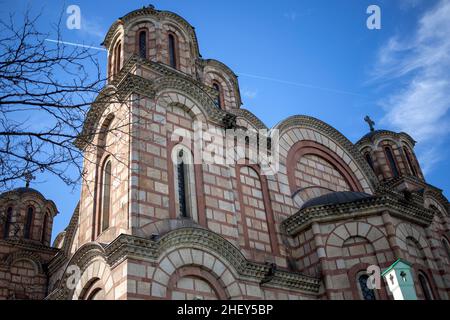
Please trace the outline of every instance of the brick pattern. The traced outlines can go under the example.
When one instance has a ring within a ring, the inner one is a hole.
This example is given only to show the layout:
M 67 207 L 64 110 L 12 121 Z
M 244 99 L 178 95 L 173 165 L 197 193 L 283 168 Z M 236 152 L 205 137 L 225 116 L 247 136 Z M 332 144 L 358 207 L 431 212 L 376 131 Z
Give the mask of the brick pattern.
M 202 279 L 191 276 L 187 276 L 178 280 L 173 290 L 171 299 L 176 300 L 217 300 L 218 298 L 216 294 L 213 289 L 208 282 Z
M 349 191 L 350 188 L 344 177 L 326 160 L 318 156 L 310 154 L 301 157 L 297 163 L 295 171 L 295 182 L 298 188 L 306 188 L 301 195 L 304 200 L 310 199 L 327 193 L 333 191 Z
M 243 201 L 242 206 L 248 237 L 248 241 L 250 248 L 267 252 L 272 252 L 268 228 L 266 210 L 263 197 L 263 193 L 260 179 L 258 173 L 253 169 L 249 167 L 242 167 L 240 170 L 240 178 L 242 197 Z

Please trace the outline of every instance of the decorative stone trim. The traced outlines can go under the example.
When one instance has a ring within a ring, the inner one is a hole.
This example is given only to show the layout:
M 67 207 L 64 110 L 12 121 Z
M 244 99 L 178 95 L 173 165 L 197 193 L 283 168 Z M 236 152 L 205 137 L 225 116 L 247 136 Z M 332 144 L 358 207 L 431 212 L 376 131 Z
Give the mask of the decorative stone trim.
M 164 236 L 157 242 L 151 240 L 123 234 L 105 248 L 108 257 L 108 261 L 111 266 L 115 265 L 127 258 L 143 259 L 156 262 L 161 253 L 167 251 L 171 248 L 176 247 L 182 244 L 192 249 L 196 248 L 204 250 L 206 252 L 214 252 L 230 263 L 242 279 L 259 282 L 264 279 L 270 270 L 270 266 L 249 261 L 243 256 L 239 249 L 220 236 L 208 230 L 197 228 L 182 228 L 170 232 Z M 301 290 L 311 293 L 317 293 L 319 289 L 319 279 L 314 278 L 297 273 L 280 270 L 277 270 L 270 282 L 264 284 L 267 286 L 275 286 L 294 289 Z
M 350 155 L 366 177 L 373 188 L 378 184 L 378 180 L 367 162 L 362 155 L 346 137 L 334 128 L 322 121 L 312 117 L 296 115 L 288 118 L 277 124 L 274 128 L 280 130 L 280 138 L 284 135 L 282 134 L 292 128 L 299 127 L 310 128 L 326 136 L 328 139 L 333 140 L 346 151 Z
M 41 259 L 39 255 L 31 251 L 26 250 L 20 250 L 22 251 L 17 251 L 11 254 L 7 255 L 6 256 L 3 261 L 2 264 L 8 267 L 9 268 L 15 261 L 24 259 L 28 260 L 32 262 L 36 268 L 37 273 L 42 274 L 44 273 L 43 268 L 43 264 Z
M 402 138 L 407 140 L 411 145 L 413 148 L 416 143 L 416 142 L 411 136 L 404 132 L 398 133 L 392 131 L 386 130 L 377 130 L 367 134 L 355 143 L 355 146 L 360 150 L 367 144 L 371 144 L 375 141 L 380 138 L 387 137 L 391 138 L 393 137 L 399 140 Z
M 425 227 L 431 224 L 433 217 L 432 211 L 424 208 L 416 204 L 411 203 L 391 194 L 386 194 L 352 202 L 340 204 L 318 206 L 307 208 L 298 212 L 282 222 L 282 226 L 289 236 L 294 236 L 303 230 L 307 228 L 314 222 L 325 222 L 349 219 L 353 219 L 357 217 L 376 215 L 384 211 L 389 211 L 391 215 L 396 216 L 402 219 L 413 222 Z
M 248 121 L 251 124 L 257 129 L 268 129 L 266 125 L 258 118 L 252 113 L 249 111 L 245 109 L 239 108 L 241 109 L 232 109 L 228 112 L 232 113 L 238 117 L 241 117 Z

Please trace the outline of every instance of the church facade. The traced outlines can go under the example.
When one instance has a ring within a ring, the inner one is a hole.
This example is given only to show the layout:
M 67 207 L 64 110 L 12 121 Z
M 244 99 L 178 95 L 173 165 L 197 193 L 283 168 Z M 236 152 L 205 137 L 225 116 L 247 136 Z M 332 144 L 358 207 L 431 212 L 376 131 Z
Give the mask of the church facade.
M 408 134 L 374 129 L 370 120 L 371 131 L 354 144 L 328 124 L 309 116 L 291 116 L 270 129 L 251 112 L 242 108 L 237 76 L 222 62 L 201 57 L 194 28 L 179 15 L 149 6 L 126 14 L 110 27 L 103 44 L 108 51 L 108 82 L 87 115 L 83 131 L 75 143 L 85 154 L 83 179 L 80 200 L 66 229 L 50 244 L 53 220 L 58 211 L 54 203 L 29 186 L 2 193 L 0 197 L 1 226 L 0 243 L 0 299 L 263 299 L 382 300 L 394 298 L 382 278 L 375 289 L 369 286 L 367 268 L 371 266 L 383 271 L 399 258 L 411 264 L 418 299 L 450 299 L 450 205 L 440 189 L 426 182 L 414 152 L 415 141 Z M 221 132 L 242 132 L 246 137 L 233 162 L 206 161 L 198 146 L 214 160 L 227 146 L 218 147 L 212 142 L 220 140 Z M 253 162 L 250 155 L 258 152 L 267 148 L 269 156 L 276 160 L 276 170 L 268 172 L 266 163 Z

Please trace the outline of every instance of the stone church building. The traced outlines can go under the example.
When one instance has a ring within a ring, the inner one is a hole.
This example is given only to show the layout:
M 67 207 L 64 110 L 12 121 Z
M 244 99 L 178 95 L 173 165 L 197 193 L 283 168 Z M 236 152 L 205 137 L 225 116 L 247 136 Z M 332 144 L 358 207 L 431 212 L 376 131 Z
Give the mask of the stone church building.
M 309 116 L 291 116 L 270 129 L 251 112 L 242 108 L 237 76 L 221 61 L 201 58 L 194 28 L 179 15 L 149 6 L 129 13 L 117 20 L 108 31 L 103 44 L 108 51 L 108 82 L 87 115 L 83 131 L 74 144 L 84 152 L 84 173 L 79 202 L 66 229 L 51 244 L 52 224 L 58 212 L 54 202 L 29 185 L 0 194 L 0 299 L 316 299 L 381 300 L 394 298 L 382 278 L 378 289 L 368 287 L 367 267 L 374 265 L 383 271 L 399 258 L 411 264 L 418 299 L 450 299 L 450 205 L 440 189 L 426 182 L 414 152 L 415 140 L 407 134 L 375 129 L 368 117 L 371 131 L 354 144 L 330 125 Z M 245 139 L 244 154 L 233 163 L 198 161 L 197 146 L 207 149 L 215 136 L 210 133 L 201 139 L 183 139 L 185 135 L 194 136 L 200 122 L 202 133 L 214 127 L 217 132 L 238 129 L 276 149 L 278 166 L 274 174 L 266 174 L 260 164 L 249 161 L 247 155 L 261 144 Z

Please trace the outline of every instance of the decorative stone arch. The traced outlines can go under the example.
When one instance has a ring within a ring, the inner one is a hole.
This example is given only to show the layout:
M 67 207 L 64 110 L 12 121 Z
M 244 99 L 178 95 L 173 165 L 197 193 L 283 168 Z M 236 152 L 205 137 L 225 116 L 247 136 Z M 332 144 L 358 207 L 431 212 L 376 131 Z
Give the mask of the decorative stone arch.
M 427 263 L 429 268 L 436 268 L 433 261 L 433 255 L 429 244 L 424 235 L 421 234 L 418 229 L 409 223 L 404 222 L 397 225 L 395 231 L 397 246 L 398 244 L 399 248 L 407 252 L 408 252 L 407 243 L 407 238 L 411 238 L 415 240 L 415 242 L 419 245 L 419 249 L 421 249 L 425 256 L 425 260 Z
M 113 280 L 109 265 L 106 262 L 102 257 L 97 257 L 91 261 L 82 273 L 80 278 L 76 286 L 72 296 L 72 300 L 86 299 L 91 292 L 92 294 L 92 289 L 100 288 L 104 291 L 104 298 L 107 300 L 114 300 L 114 295 Z M 95 284 L 95 288 L 91 286 Z
M 229 112 L 237 116 L 237 119 L 243 119 L 251 125 L 251 127 L 255 129 L 255 130 L 259 130 L 263 129 L 268 130 L 267 126 L 257 117 L 251 112 L 245 109 L 241 108 L 237 109 L 233 109 L 229 110 Z
M 120 53 L 120 57 L 119 66 L 123 66 L 125 60 L 124 53 L 125 43 L 124 30 L 123 25 L 120 25 L 115 32 L 112 38 L 112 40 L 107 47 L 108 57 L 108 66 L 107 70 L 108 74 L 108 78 L 112 79 L 116 77 L 117 73 L 113 73 L 115 68 L 117 56 L 116 58 L 116 48 L 120 41 L 121 44 Z
M 237 77 L 231 69 L 223 63 L 217 60 L 213 59 L 209 59 L 205 60 L 200 60 L 203 65 L 204 79 L 205 84 L 209 86 L 213 85 L 210 81 L 219 78 L 227 85 L 224 88 L 228 89 L 229 95 L 229 100 L 233 109 L 238 108 L 242 104 Z
M 61 299 L 77 299 L 90 280 L 93 278 L 98 278 L 102 280 L 101 284 L 104 284 L 105 295 L 105 299 L 114 299 L 114 289 L 113 291 L 114 280 L 111 275 L 111 271 L 106 259 L 106 255 L 103 246 L 96 242 L 89 242 L 80 247 L 66 264 L 64 271 L 60 279 L 56 280 L 59 284 L 55 289 L 53 294 Z M 74 276 L 73 270 L 70 267 L 74 266 L 78 267 L 81 273 L 80 278 L 75 284 L 75 288 L 68 288 L 67 283 L 72 282 L 70 278 Z
M 134 48 L 133 52 L 126 52 L 126 58 L 130 57 L 133 53 L 140 56 L 139 47 L 139 33 L 142 31 L 146 31 L 146 58 L 152 61 L 156 61 L 156 36 L 157 38 L 156 29 L 156 22 L 152 19 L 148 17 L 141 17 L 134 20 L 125 26 L 124 35 L 125 33 L 125 41 L 128 47 Z
M 178 269 L 170 276 L 170 278 L 167 289 L 167 299 L 173 299 L 172 293 L 173 295 L 174 288 L 179 280 L 185 277 L 191 277 L 198 278 L 206 282 L 214 292 L 215 296 L 220 300 L 225 300 L 229 298 L 223 284 L 221 280 L 216 278 L 209 272 L 199 267 L 191 266 L 186 266 Z
M 335 227 L 335 228 L 327 238 L 326 243 L 326 256 L 331 257 L 342 256 L 342 253 L 337 252 L 335 248 L 341 248 L 346 240 L 352 237 L 359 237 L 363 238 L 367 240 L 372 244 L 376 251 L 381 250 L 386 250 L 390 248 L 388 240 L 386 234 L 382 230 L 375 226 L 364 222 L 345 222 Z
M 172 231 L 183 228 L 200 228 L 207 229 L 193 220 L 189 219 L 165 219 L 154 222 L 151 222 L 143 226 L 136 231 L 136 236 L 142 237 L 147 239 L 155 235 L 159 237 L 159 238 Z
M 222 74 L 217 70 L 206 66 L 205 71 L 205 84 L 212 87 L 214 83 L 218 84 L 221 90 L 221 95 L 222 109 L 226 109 L 228 110 L 232 108 L 232 107 L 236 107 L 236 95 L 233 91 L 233 85 L 227 77 Z
M 443 200 L 445 199 L 439 199 L 441 198 L 435 196 L 434 192 L 425 191 L 424 196 L 424 206 L 429 209 L 432 205 L 438 209 L 437 215 L 438 214 L 440 218 L 444 217 L 448 215 L 448 213 L 446 209 L 446 204 Z
M 297 186 L 295 186 L 294 174 L 289 171 L 295 168 L 296 164 L 303 155 L 315 155 L 325 160 L 333 166 L 343 177 L 352 191 L 362 192 L 363 189 L 359 180 L 345 161 L 336 154 L 332 152 L 332 150 L 316 142 L 305 140 L 294 143 L 290 149 L 287 158 L 287 166 L 289 183 L 292 193 L 296 192 Z
M 210 97 L 205 95 L 202 100 L 199 100 L 198 97 L 192 96 L 190 93 L 189 95 L 179 89 L 172 87 L 167 83 L 161 83 L 157 89 L 156 99 L 156 105 L 164 109 L 164 114 L 166 111 L 166 109 L 169 105 L 174 104 L 181 106 L 192 116 L 194 120 L 201 121 L 206 123 L 211 109 L 216 109 L 213 101 Z
M 28 251 L 18 251 L 11 254 L 7 255 L 4 261 L 4 264 L 10 268 L 17 262 L 24 260 L 30 262 L 33 266 L 35 270 L 36 275 L 39 274 L 44 274 L 41 258 L 36 254 L 32 252 Z
M 180 245 L 161 254 L 158 260 L 158 266 L 155 270 L 152 277 L 153 281 L 151 285 L 151 290 L 152 296 L 161 298 L 170 299 L 170 295 L 172 290 L 171 286 L 177 278 L 184 274 L 195 274 L 206 280 L 213 287 L 220 298 L 233 299 L 238 299 L 243 297 L 238 280 L 238 274 L 230 264 L 218 254 L 214 252 L 207 252 L 201 248 L 194 246 L 188 247 L 184 245 Z
M 325 123 L 312 117 L 302 116 L 292 116 L 278 124 L 274 128 L 280 130 L 280 140 L 279 144 L 280 156 L 280 167 L 279 174 L 280 180 L 284 183 L 289 184 L 287 168 L 288 164 L 288 155 L 291 149 L 297 142 L 306 140 L 329 149 L 332 153 L 343 161 L 353 174 L 360 185 L 362 190 L 369 194 L 373 194 L 378 181 L 373 171 L 365 160 L 361 154 L 351 142 L 337 130 Z

